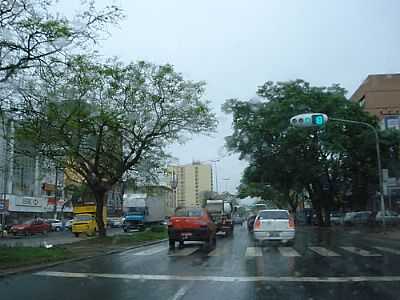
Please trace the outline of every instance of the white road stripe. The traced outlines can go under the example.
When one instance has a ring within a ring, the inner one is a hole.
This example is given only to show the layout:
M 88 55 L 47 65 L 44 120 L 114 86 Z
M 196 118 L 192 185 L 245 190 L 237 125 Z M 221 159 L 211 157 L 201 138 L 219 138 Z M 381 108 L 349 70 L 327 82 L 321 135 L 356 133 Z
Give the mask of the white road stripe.
M 254 256 L 258 257 L 262 256 L 262 249 L 259 247 L 247 247 L 245 255 L 247 257 L 256 257 Z
M 190 287 L 189 285 L 184 285 L 186 286 L 181 287 L 173 297 L 173 298 L 170 299 L 172 300 L 179 300 L 183 298 L 187 291 L 188 291 Z
M 176 257 L 177 256 L 186 256 L 190 255 L 195 252 L 200 248 L 196 247 L 192 247 L 190 248 L 185 248 L 181 249 L 173 250 L 168 253 L 168 256 Z
M 296 257 L 301 256 L 294 248 L 290 247 L 278 247 L 279 251 L 280 252 L 282 256 L 289 257 Z
M 330 250 L 323 247 L 312 246 L 314 247 L 309 247 L 309 249 L 313 251 L 322 256 L 335 257 L 340 256 L 339 254 L 335 252 Z
M 222 248 L 218 248 L 218 247 L 216 248 L 210 252 L 209 251 L 208 256 L 224 256 L 225 252 L 226 251 Z
M 113 279 L 142 280 L 170 281 L 172 280 L 179 281 L 202 281 L 225 282 L 395 282 L 400 281 L 400 276 L 355 276 L 333 277 L 316 277 L 278 276 L 238 276 L 234 277 L 226 276 L 191 276 L 169 275 L 136 274 L 122 274 L 80 273 L 44 271 L 33 274 L 39 276 L 61 277 L 66 278 L 108 278 Z
M 400 250 L 398 250 L 391 248 L 377 246 L 373 247 L 381 251 L 390 253 L 398 255 L 400 255 Z
M 350 246 L 346 247 L 339 247 L 349 252 L 363 256 L 368 257 L 373 257 L 382 256 L 381 254 L 375 253 L 371 253 L 370 251 L 362 249 L 355 247 Z
M 149 249 L 134 253 L 133 255 L 139 256 L 152 255 L 166 250 L 169 248 L 166 246 L 157 246 L 159 247 L 154 247 Z

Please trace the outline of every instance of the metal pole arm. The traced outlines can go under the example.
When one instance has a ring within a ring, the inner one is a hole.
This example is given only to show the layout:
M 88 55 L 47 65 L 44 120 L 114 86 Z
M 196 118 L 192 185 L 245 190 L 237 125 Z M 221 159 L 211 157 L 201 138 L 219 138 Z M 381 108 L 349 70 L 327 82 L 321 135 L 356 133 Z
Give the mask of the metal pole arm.
M 382 215 L 383 217 L 382 221 L 384 229 L 385 229 L 385 206 L 383 192 L 383 180 L 381 164 L 380 146 L 380 142 L 378 132 L 375 127 L 368 123 L 364 122 L 350 120 L 334 118 L 329 118 L 329 120 L 335 121 L 352 124 L 359 125 L 367 127 L 373 131 L 375 136 L 376 149 L 377 161 L 377 165 L 379 181 L 380 198 Z

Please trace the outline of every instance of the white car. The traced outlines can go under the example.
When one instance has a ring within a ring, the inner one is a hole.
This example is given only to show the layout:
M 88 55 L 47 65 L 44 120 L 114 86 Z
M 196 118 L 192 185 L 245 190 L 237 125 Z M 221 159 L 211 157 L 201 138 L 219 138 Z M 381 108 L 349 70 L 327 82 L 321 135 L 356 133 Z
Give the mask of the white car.
M 294 241 L 295 235 L 295 226 L 294 221 L 289 214 L 288 210 L 276 209 L 270 209 L 268 210 L 263 210 L 259 211 L 256 217 L 254 224 L 254 236 L 256 241 L 275 240 L 281 241 L 286 243 Z
M 61 231 L 62 229 L 62 222 L 60 220 L 56 219 L 49 219 L 45 221 L 47 222 L 46 223 L 50 224 L 51 228 L 51 231 Z
M 391 211 L 385 211 L 385 217 L 383 217 L 383 215 L 381 211 L 378 211 L 376 215 L 376 222 L 382 224 L 383 222 L 383 218 L 385 219 L 385 223 L 388 224 L 392 225 L 396 225 L 400 223 L 400 219 L 399 215 L 395 212 Z

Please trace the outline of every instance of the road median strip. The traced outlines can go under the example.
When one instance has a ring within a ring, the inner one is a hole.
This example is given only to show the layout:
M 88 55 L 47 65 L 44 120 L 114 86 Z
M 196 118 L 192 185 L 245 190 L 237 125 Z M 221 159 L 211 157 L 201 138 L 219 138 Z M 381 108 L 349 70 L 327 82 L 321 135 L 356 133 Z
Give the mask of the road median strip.
M 84 240 L 69 244 L 55 246 L 48 249 L 44 247 L 0 247 L 0 276 L 4 276 L 46 268 L 65 263 L 87 259 L 118 253 L 137 248 L 151 245 L 166 241 L 167 236 L 166 231 L 160 232 L 154 232 L 150 231 L 140 232 L 129 235 L 119 235 L 101 238 L 99 237 L 88 240 Z

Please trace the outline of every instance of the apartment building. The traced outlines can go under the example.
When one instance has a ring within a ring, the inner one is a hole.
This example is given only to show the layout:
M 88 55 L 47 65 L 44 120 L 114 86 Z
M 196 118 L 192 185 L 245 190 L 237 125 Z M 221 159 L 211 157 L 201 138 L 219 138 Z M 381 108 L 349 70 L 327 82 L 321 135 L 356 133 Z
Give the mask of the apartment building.
M 199 162 L 193 162 L 192 164 L 177 166 L 172 166 L 168 168 L 170 173 L 172 186 L 175 186 L 175 190 L 174 195 L 177 207 L 185 207 L 200 206 L 201 202 L 202 192 L 213 190 L 213 181 L 212 166 L 207 164 L 203 164 Z
M 366 111 L 376 116 L 380 120 L 381 128 L 386 129 L 391 128 L 400 129 L 400 74 L 375 74 L 373 75 L 368 75 L 361 85 L 359 86 L 351 97 L 350 100 L 354 102 L 358 102 L 364 109 Z

